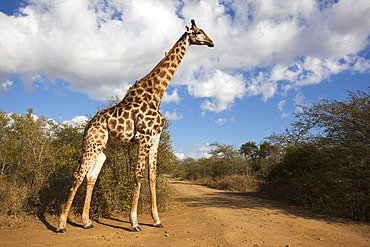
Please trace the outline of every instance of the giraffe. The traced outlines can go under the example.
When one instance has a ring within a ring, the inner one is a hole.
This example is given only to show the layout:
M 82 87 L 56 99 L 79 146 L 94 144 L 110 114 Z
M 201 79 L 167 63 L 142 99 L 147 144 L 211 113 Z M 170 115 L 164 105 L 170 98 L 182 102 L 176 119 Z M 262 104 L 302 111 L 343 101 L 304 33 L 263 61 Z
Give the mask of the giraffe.
M 185 32 L 172 48 L 151 72 L 131 86 L 120 103 L 110 108 L 100 111 L 93 117 L 85 128 L 83 140 L 83 152 L 80 165 L 73 175 L 73 182 L 66 205 L 59 218 L 57 233 L 66 233 L 66 223 L 69 211 L 78 188 L 86 176 L 87 186 L 82 218 L 85 229 L 94 228 L 89 217 L 89 212 L 92 193 L 94 185 L 104 162 L 112 149 L 116 146 L 126 146 L 138 143 L 138 156 L 134 176 L 134 190 L 129 218 L 131 224 L 130 231 L 141 231 L 137 218 L 137 209 L 140 189 L 146 163 L 149 163 L 149 176 L 151 203 L 151 215 L 154 221 L 153 227 L 163 228 L 158 215 L 156 197 L 156 159 L 160 136 L 165 120 L 160 111 L 160 102 L 170 82 L 190 45 L 206 45 L 210 48 L 214 46 L 213 42 L 202 30 L 197 28 L 195 21 L 191 20 L 191 28 L 187 27 Z

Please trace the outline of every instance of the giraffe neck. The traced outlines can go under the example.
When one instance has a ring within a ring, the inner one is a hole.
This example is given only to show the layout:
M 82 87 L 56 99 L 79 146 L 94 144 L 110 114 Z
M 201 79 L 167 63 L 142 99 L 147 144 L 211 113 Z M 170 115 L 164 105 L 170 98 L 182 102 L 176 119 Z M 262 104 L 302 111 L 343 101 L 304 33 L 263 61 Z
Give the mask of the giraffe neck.
M 172 48 L 166 55 L 156 66 L 152 71 L 140 80 L 136 82 L 137 86 L 145 89 L 153 95 L 153 99 L 159 104 L 162 98 L 181 62 L 190 44 L 188 35 L 185 32 L 182 36 L 175 44 Z

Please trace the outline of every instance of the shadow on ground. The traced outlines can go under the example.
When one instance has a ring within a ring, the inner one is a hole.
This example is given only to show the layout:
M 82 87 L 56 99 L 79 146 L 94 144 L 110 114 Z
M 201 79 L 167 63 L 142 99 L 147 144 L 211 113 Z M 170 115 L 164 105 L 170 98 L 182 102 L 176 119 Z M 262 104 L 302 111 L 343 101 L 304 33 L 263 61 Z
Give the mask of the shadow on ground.
M 240 209 L 256 209 L 260 210 L 267 209 L 275 211 L 276 214 L 281 213 L 290 215 L 294 217 L 299 217 L 307 219 L 317 219 L 324 220 L 328 222 L 346 222 L 346 220 L 328 216 L 318 212 L 313 211 L 308 208 L 288 204 L 288 203 L 275 200 L 268 198 L 268 199 L 260 193 L 252 192 L 239 192 L 221 191 L 200 185 L 192 184 L 186 181 L 173 180 L 169 182 L 176 187 L 176 184 L 180 186 L 182 185 L 191 186 L 197 191 L 196 196 L 189 196 L 177 195 L 176 200 L 190 207 L 195 207 L 199 208 L 206 207 Z

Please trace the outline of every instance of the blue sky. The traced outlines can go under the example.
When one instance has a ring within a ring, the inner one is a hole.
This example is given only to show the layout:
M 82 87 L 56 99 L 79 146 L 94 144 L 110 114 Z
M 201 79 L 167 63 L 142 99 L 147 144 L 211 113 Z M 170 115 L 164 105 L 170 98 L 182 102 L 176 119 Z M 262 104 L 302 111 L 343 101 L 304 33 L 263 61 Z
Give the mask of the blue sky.
M 128 1 L 68 0 L 60 1 L 38 0 L 22 1 L 2 0 L 0 7 L 0 109 L 6 112 L 23 113 L 29 108 L 33 108 L 36 115 L 54 119 L 59 122 L 80 120 L 85 115 L 94 115 L 97 107 L 103 105 L 108 97 L 115 95 L 123 96 L 130 85 L 147 74 L 181 36 L 191 19 L 195 19 L 198 27 L 202 28 L 215 43 L 215 47 L 190 47 L 162 102 L 161 111 L 171 122 L 171 132 L 174 148 L 179 157 L 204 157 L 209 149 L 207 145 L 215 141 L 233 145 L 237 148 L 247 141 L 259 142 L 274 132 L 281 133 L 294 119 L 297 104 L 306 105 L 324 98 L 343 100 L 348 96 L 346 91 L 367 90 L 370 84 L 369 69 L 370 2 L 366 0 L 319 1 L 311 0 L 271 0 L 219 1 L 211 0 L 195 1 L 185 0 L 181 1 L 137 0 Z

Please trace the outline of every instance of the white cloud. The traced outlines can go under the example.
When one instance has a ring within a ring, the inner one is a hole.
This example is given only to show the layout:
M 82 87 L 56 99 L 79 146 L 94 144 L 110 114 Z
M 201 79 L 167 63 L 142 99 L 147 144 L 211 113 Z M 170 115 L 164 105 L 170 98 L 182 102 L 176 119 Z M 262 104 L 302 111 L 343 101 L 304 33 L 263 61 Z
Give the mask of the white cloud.
M 180 114 L 178 114 L 175 112 L 171 113 L 167 111 L 164 114 L 165 118 L 168 120 L 180 120 L 184 117 Z
M 287 101 L 283 100 L 278 103 L 278 107 L 279 111 L 283 111 L 283 106 L 287 103 L 285 102 Z
M 181 101 L 181 99 L 178 94 L 177 90 L 175 90 L 171 93 L 173 94 L 168 94 L 166 91 L 162 99 L 162 102 L 165 103 L 169 103 L 173 102 L 177 104 Z
M 367 47 L 368 41 L 370 17 L 366 13 L 370 7 L 370 3 L 366 1 L 345 1 L 319 6 L 317 1 L 312 0 L 298 1 L 287 0 L 273 1 L 259 1 L 229 1 L 222 15 L 216 14 L 209 16 L 202 17 L 207 24 L 212 23 L 210 32 L 215 35 L 215 47 L 221 46 L 211 60 L 215 64 L 207 66 L 227 70 L 247 70 L 257 68 L 264 68 L 262 72 L 243 79 L 247 86 L 247 95 L 261 95 L 265 101 L 275 95 L 279 88 L 279 84 L 283 85 L 288 81 L 289 85 L 281 87 L 285 90 L 321 82 L 333 75 L 348 70 L 362 72 L 369 71 L 369 62 L 357 53 Z M 206 101 L 202 106 L 207 109 L 215 111 L 219 110 L 212 101 Z M 346 22 L 342 16 L 350 16 L 350 22 L 342 25 L 335 25 L 336 19 L 341 18 L 341 22 Z M 193 3 L 200 10 L 195 15 L 202 13 L 206 1 Z M 219 13 L 214 5 L 209 2 L 209 7 L 213 6 L 213 12 Z M 347 7 L 354 3 L 354 8 Z M 234 16 L 226 14 L 235 12 Z
M 1 82 L 0 83 L 0 94 L 3 93 L 7 92 L 9 89 L 10 88 L 12 87 L 13 83 L 12 81 L 8 80 L 9 81 Z
M 264 101 L 274 96 L 275 92 L 277 91 L 278 85 L 276 81 L 269 79 L 269 78 L 265 73 L 261 72 L 255 77 L 251 77 L 247 84 L 248 85 L 247 89 L 247 93 L 250 95 L 257 95 L 261 94 Z
M 305 96 L 303 94 L 300 89 L 296 89 L 297 94 L 296 95 L 293 99 L 293 100 L 295 104 L 296 110 L 295 108 L 295 113 L 298 113 L 302 111 L 302 107 L 308 106 L 309 104 L 306 100 Z
M 182 160 L 186 158 L 185 154 L 183 153 L 175 153 L 175 155 L 178 159 Z
M 207 142 L 207 145 L 203 146 L 205 145 L 195 144 L 193 147 L 193 148 L 191 152 L 189 152 L 188 157 L 196 159 L 198 159 L 203 157 L 208 158 L 212 156 L 208 153 L 212 150 Z
M 227 120 L 226 119 L 218 118 L 219 119 L 215 120 L 215 123 L 219 126 L 221 126 L 227 122 Z
M 20 14 L 11 17 L 0 12 L 0 68 L 1 82 L 9 82 L 10 75 L 17 75 L 28 86 L 35 85 L 34 80 L 42 74 L 47 84 L 59 79 L 69 82 L 70 90 L 83 92 L 95 99 L 103 100 L 112 95 L 123 95 L 128 86 L 148 73 L 171 47 L 184 31 L 184 26 L 189 24 L 190 19 L 194 18 L 199 26 L 213 39 L 216 48 L 200 47 L 191 47 L 173 81 L 174 85 L 187 85 L 190 95 L 206 98 L 201 105 L 202 110 L 218 112 L 229 109 L 236 100 L 248 95 L 261 95 L 265 101 L 272 97 L 280 90 L 285 91 L 321 82 L 333 75 L 346 71 L 365 73 L 369 71 L 370 63 L 362 52 L 369 44 L 370 2 L 366 0 L 327 1 L 305 0 L 234 0 L 224 1 L 204 0 L 200 1 L 184 0 L 163 1 L 155 0 L 118 1 L 114 0 L 67 0 L 63 1 L 31 0 L 30 4 L 19 10 Z M 170 95 L 166 95 L 163 101 L 178 103 L 180 99 L 176 90 Z
M 283 100 L 278 103 L 278 108 L 281 113 L 282 111 L 282 113 L 281 117 L 284 118 L 288 117 L 289 116 L 291 115 L 289 114 L 288 114 L 283 110 L 283 106 L 287 103 L 285 102 L 287 101 Z
M 176 2 L 134 1 L 99 1 L 77 0 L 53 1 L 41 0 L 39 1 L 29 1 L 32 3 L 19 11 L 23 14 L 16 16 L 10 16 L 0 13 L 0 45 L 2 52 L 0 60 L 0 72 L 19 75 L 27 85 L 32 85 L 34 75 L 43 74 L 51 80 L 60 79 L 70 82 L 70 90 L 83 92 L 95 99 L 104 100 L 119 90 L 144 76 L 160 60 L 164 53 L 181 35 L 184 29 L 183 21 L 176 16 Z
M 204 75 L 204 78 L 199 78 L 191 82 L 189 88 L 189 92 L 196 97 L 203 97 L 212 98 L 212 100 L 205 100 L 201 105 L 202 109 L 216 112 L 220 112 L 224 110 L 229 109 L 234 102 L 235 98 L 241 99 L 245 94 L 246 90 L 242 75 L 235 75 L 235 76 L 225 73 L 220 70 L 216 70 L 209 75 Z
M 287 65 L 277 65 L 268 70 L 259 73 L 258 76 L 251 77 L 251 82 L 249 82 L 248 92 L 253 95 L 262 94 L 264 100 L 273 97 L 278 87 L 278 83 L 281 82 L 283 91 L 285 92 L 292 89 L 318 83 L 329 78 L 333 75 L 349 70 L 356 72 L 365 72 L 370 70 L 370 63 L 357 55 L 350 55 L 339 58 L 332 59 L 328 58 L 307 57 L 300 60 L 293 64 Z
M 282 112 L 282 113 L 281 117 L 284 118 L 286 118 L 290 116 L 291 115 L 285 112 Z
M 89 119 L 85 116 L 75 116 L 73 119 L 69 120 L 63 121 L 63 124 L 75 126 L 80 126 L 87 122 L 88 120 Z
M 294 101 L 296 105 L 306 105 L 305 100 L 305 98 L 301 91 L 302 90 L 297 90 L 297 94 L 296 95 L 293 99 L 293 101 Z

